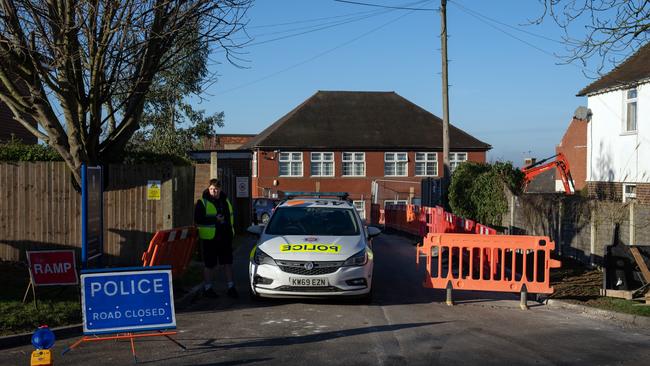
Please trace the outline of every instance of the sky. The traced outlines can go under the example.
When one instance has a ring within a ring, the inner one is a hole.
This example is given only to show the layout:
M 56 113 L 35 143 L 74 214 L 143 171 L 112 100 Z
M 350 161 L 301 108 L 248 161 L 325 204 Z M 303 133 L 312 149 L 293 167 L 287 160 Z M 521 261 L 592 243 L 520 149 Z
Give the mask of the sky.
M 217 133 L 258 133 L 320 90 L 393 91 L 442 118 L 440 31 L 439 11 L 387 9 L 326 0 L 257 0 L 249 11 L 247 32 L 253 39 L 240 52 L 243 60 L 234 65 L 226 61 L 223 53 L 214 52 L 210 69 L 219 77 L 199 99 L 193 98 L 196 107 L 211 113 L 224 111 L 226 124 Z M 543 13 L 543 6 L 537 0 L 450 0 L 447 7 L 449 74 L 450 121 L 453 125 L 494 147 L 488 153 L 488 161 L 511 161 L 520 167 L 525 157 L 545 158 L 551 156 L 569 124 L 576 108 L 587 103 L 586 98 L 574 95 L 594 80 L 584 75 L 582 65 L 565 65 L 557 55 L 566 52 L 561 40 L 562 30 L 551 20 L 535 26 L 529 23 Z M 394 0 L 358 0 L 365 3 L 438 10 L 440 1 Z

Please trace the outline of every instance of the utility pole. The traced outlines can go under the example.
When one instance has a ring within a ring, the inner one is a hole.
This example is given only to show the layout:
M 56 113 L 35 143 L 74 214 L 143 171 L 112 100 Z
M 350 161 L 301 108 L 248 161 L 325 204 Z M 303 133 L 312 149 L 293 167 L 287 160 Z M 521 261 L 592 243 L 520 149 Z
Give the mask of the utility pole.
M 442 95 L 443 101 L 442 105 L 443 109 L 443 165 L 442 188 L 442 199 L 444 207 L 448 207 L 447 193 L 450 182 L 449 144 L 449 112 L 448 83 L 447 36 L 446 9 L 447 0 L 441 0 L 441 5 L 440 9 L 441 17 L 441 43 L 442 65 Z

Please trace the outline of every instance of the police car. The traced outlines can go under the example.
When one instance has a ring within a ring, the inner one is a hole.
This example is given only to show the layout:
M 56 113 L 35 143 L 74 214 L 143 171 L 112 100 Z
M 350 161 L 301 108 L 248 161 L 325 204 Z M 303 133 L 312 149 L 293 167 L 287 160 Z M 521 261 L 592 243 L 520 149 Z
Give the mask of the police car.
M 369 299 L 371 295 L 373 266 L 373 253 L 369 242 L 371 238 L 380 234 L 380 229 L 365 226 L 353 205 L 347 199 L 347 193 L 325 193 L 287 192 L 288 199 L 278 205 L 266 225 L 256 225 L 249 227 L 248 231 L 259 236 L 257 244 L 250 253 L 249 277 L 252 297 L 296 297 L 351 296 Z M 338 198 L 323 198 L 331 195 Z

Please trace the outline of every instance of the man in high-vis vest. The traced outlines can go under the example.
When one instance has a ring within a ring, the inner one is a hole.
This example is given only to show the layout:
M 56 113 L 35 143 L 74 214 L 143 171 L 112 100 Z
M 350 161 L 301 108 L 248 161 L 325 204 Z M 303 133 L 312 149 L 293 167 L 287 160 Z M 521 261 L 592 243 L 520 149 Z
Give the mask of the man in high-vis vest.
M 195 206 L 195 222 L 198 228 L 204 262 L 204 284 L 203 293 L 205 297 L 212 298 L 219 297 L 213 288 L 213 282 L 215 278 L 215 267 L 219 264 L 224 270 L 228 286 L 227 295 L 236 299 L 238 295 L 234 285 L 232 265 L 233 261 L 232 246 L 232 241 L 234 234 L 234 215 L 232 205 L 226 195 L 221 189 L 221 183 L 216 179 L 211 179 L 208 187 L 203 193 L 202 198 L 198 200 Z

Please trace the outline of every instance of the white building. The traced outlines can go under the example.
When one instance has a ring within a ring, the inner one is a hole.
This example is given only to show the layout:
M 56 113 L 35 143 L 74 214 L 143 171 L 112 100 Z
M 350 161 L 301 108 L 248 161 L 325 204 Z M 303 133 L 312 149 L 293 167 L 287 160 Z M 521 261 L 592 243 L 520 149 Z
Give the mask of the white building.
M 590 196 L 606 200 L 625 201 L 635 199 L 643 203 L 650 203 L 650 43 L 644 46 L 617 67 L 579 92 L 578 96 L 587 96 L 592 115 L 587 134 L 587 185 Z

